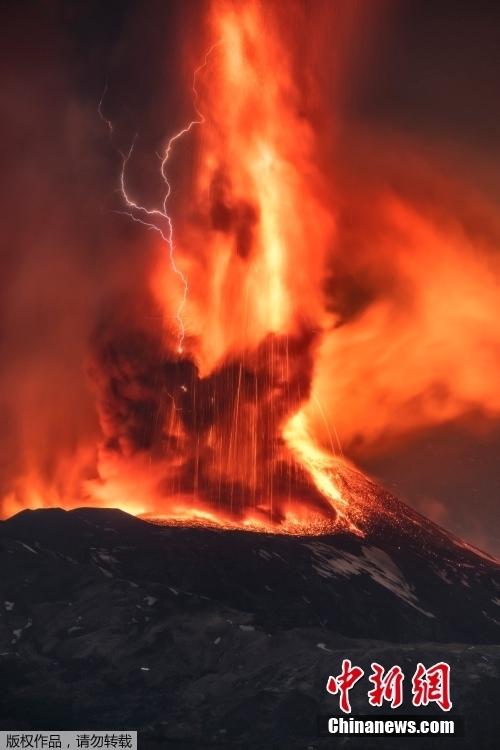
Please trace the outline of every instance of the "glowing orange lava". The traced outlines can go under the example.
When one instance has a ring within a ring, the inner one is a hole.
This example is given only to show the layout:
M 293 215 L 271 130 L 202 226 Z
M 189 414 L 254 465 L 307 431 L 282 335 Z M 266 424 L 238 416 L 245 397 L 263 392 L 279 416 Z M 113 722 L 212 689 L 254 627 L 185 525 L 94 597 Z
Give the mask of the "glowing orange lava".
M 264 6 L 251 2 L 237 5 L 215 2 L 209 19 L 213 40 L 203 65 L 204 81 L 194 79 L 197 117 L 168 141 L 160 169 L 168 187 L 162 209 L 145 208 L 129 195 L 123 170 L 121 179 L 122 193 L 131 218 L 156 230 L 167 245 L 170 262 L 153 279 L 153 291 L 166 313 L 168 341 L 173 335 L 171 320 L 181 322 L 182 346 L 167 345 L 166 355 L 187 371 L 183 377 L 173 374 L 167 394 L 169 402 L 163 414 L 165 438 L 176 448 L 146 467 L 147 455 L 128 449 L 122 438 L 116 450 L 116 421 L 100 420 L 113 449 L 100 448 L 99 480 L 86 484 L 91 496 L 106 504 L 122 506 L 122 498 L 133 496 L 146 515 L 174 523 L 196 523 L 288 533 L 317 533 L 340 523 L 356 529 L 349 517 L 349 504 L 336 484 L 333 458 L 310 437 L 304 406 L 308 400 L 318 338 L 331 321 L 320 290 L 325 273 L 325 258 L 334 234 L 334 220 L 324 201 L 326 187 L 315 161 L 315 139 L 312 125 L 300 115 L 300 94 L 294 81 L 292 61 L 271 17 L 264 23 Z M 167 158 L 189 138 L 196 143 L 196 171 L 189 195 L 190 211 L 173 218 L 167 213 L 171 187 L 165 176 Z M 182 279 L 182 295 L 180 301 L 177 277 Z M 175 225 L 176 245 L 171 242 Z
M 193 88 L 195 114 L 164 145 L 159 168 L 165 191 L 158 207 L 144 206 L 127 185 L 127 170 L 133 151 L 124 158 L 121 180 L 124 213 L 156 232 L 158 259 L 147 290 L 159 323 L 128 310 L 99 330 L 91 344 L 89 371 L 99 419 L 100 441 L 86 439 L 70 449 L 46 451 L 41 439 L 28 441 L 22 466 L 3 497 L 2 512 L 6 516 L 24 507 L 94 505 L 117 507 L 159 522 L 296 534 L 317 533 L 341 528 L 362 534 L 373 499 L 364 481 L 343 457 L 340 444 L 395 438 L 409 430 L 453 418 L 476 406 L 500 414 L 497 374 L 500 370 L 497 281 L 500 271 L 497 255 L 482 253 L 492 242 L 480 232 L 474 239 L 452 216 L 457 198 L 451 196 L 439 211 L 417 196 L 419 184 L 432 183 L 437 195 L 453 195 L 445 179 L 431 174 L 401 147 L 416 182 L 397 193 L 397 166 L 384 183 L 377 181 L 378 164 L 365 179 L 370 162 L 397 147 L 353 131 L 339 140 L 335 101 L 319 106 L 325 95 L 313 45 L 321 36 L 320 11 L 314 40 L 300 36 L 301 5 L 292 3 L 297 22 L 286 29 L 277 3 L 213 0 L 207 19 L 205 40 L 200 39 Z M 471 217 L 489 215 L 492 235 L 500 232 L 486 202 L 474 195 L 469 202 Z M 166 175 L 173 157 L 185 163 L 187 176 L 178 192 Z M 327 49 L 336 67 L 334 95 L 340 90 L 341 53 Z M 343 23 L 350 28 L 355 24 L 350 12 Z M 301 57 L 305 45 L 312 62 Z

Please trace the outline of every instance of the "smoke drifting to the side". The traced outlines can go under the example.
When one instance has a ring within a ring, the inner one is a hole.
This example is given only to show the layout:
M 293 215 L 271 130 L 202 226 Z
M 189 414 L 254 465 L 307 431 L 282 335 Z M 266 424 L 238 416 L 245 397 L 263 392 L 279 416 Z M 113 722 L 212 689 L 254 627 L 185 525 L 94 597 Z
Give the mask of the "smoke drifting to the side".
M 64 151 L 86 165 L 85 174 L 63 176 L 50 166 L 61 162 L 61 112 L 40 102 L 35 113 L 52 133 L 30 176 L 30 193 L 45 197 L 24 227 L 18 199 L 9 230 L 17 246 L 37 248 L 10 264 L 12 282 L 5 297 L 3 411 L 13 439 L 4 441 L 2 481 L 3 513 L 38 504 L 104 503 L 143 513 L 180 517 L 191 514 L 242 523 L 304 528 L 316 517 L 359 526 L 359 512 L 348 505 L 335 478 L 341 445 L 347 455 L 373 457 L 391 443 L 424 428 L 444 424 L 473 412 L 500 418 L 497 376 L 500 370 L 498 224 L 488 170 L 458 142 L 452 148 L 433 135 L 407 137 L 383 123 L 364 124 L 352 103 L 369 81 L 369 69 L 384 22 L 350 3 L 319 3 L 313 15 L 298 2 L 287 6 L 249 1 L 206 3 L 203 24 L 186 24 L 197 33 L 186 37 L 183 55 L 172 65 L 185 82 L 185 124 L 199 111 L 203 120 L 175 142 L 166 167 L 172 190 L 166 206 L 173 223 L 173 244 L 129 219 L 151 220 L 168 235 L 167 219 L 116 203 L 132 217 L 102 212 L 103 188 L 111 178 L 98 167 L 108 135 L 96 112 L 75 102 Z M 148 162 L 139 144 L 125 166 L 135 201 L 148 208 L 161 204 L 163 186 L 154 152 Z M 37 102 L 23 113 L 14 81 L 9 112 L 25 125 Z M 196 79 L 194 110 L 189 112 L 190 74 L 209 53 Z M 15 338 L 15 328 L 35 332 L 26 352 Z M 114 146 L 124 150 L 119 117 L 114 124 Z M 146 112 L 160 132 L 163 110 Z M 9 169 L 20 178 L 22 161 L 16 159 Z M 36 317 L 35 299 L 51 324 Z M 81 200 L 86 219 L 73 215 Z M 183 328 L 182 352 L 179 348 L 179 313 Z M 175 266 L 188 281 L 185 293 Z M 95 214 L 94 232 L 84 224 Z

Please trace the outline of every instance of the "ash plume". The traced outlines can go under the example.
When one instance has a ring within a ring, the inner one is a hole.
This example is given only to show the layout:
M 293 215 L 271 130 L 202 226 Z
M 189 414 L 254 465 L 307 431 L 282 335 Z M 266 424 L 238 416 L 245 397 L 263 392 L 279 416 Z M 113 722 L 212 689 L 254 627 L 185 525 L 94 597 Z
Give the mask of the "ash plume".
M 161 508 L 160 497 L 197 491 L 209 504 L 232 503 L 234 514 L 263 495 L 318 494 L 283 438 L 283 426 L 299 411 L 296 437 L 328 455 L 341 444 L 345 455 L 390 481 L 398 466 L 414 466 L 398 479 L 402 493 L 464 532 L 471 527 L 482 545 L 496 514 L 496 492 L 482 484 L 482 476 L 494 476 L 500 413 L 498 300 L 500 227 L 496 211 L 498 184 L 494 75 L 498 49 L 487 22 L 468 9 L 471 25 L 417 8 L 371 10 L 352 3 L 317 2 L 314 14 L 303 4 L 206 2 L 195 12 L 182 3 L 126 3 L 117 11 L 102 11 L 96 3 L 8 9 L 2 43 L 2 143 L 7 145 L 1 194 L 3 204 L 0 355 L 0 511 L 5 517 L 24 507 L 113 503 L 138 512 Z M 138 132 L 129 178 L 131 191 L 150 206 L 162 201 L 157 154 L 193 114 L 192 73 L 215 39 L 229 33 L 230 43 L 217 48 L 199 81 L 199 102 L 207 124 L 177 144 L 169 165 L 177 259 L 190 284 L 182 314 L 187 336 L 182 358 L 176 351 L 175 317 L 181 293 L 164 244 L 120 213 L 118 149 L 125 153 Z M 113 144 L 97 112 L 106 80 L 105 115 L 113 120 Z M 425 446 L 446 441 L 446 462 L 428 457 Z M 481 471 L 465 473 L 463 456 L 472 452 Z M 458 466 L 466 489 L 449 491 Z M 462 30 L 475 26 L 481 46 Z M 482 503 L 469 503 L 481 484 Z M 420 479 L 443 471 L 444 481 Z
M 93 338 L 93 355 L 89 370 L 94 386 L 103 439 L 100 451 L 107 458 L 103 465 L 109 466 L 146 457 L 155 464 L 155 482 L 149 498 L 157 512 L 165 511 L 176 497 L 190 494 L 228 514 L 238 516 L 262 506 L 277 521 L 281 516 L 280 503 L 294 496 L 321 508 L 326 505 L 291 456 L 281 435 L 282 427 L 309 397 L 318 335 L 306 329 L 294 337 L 268 336 L 256 350 L 226 361 L 207 376 L 202 376 L 194 362 L 166 349 L 160 333 L 137 329 L 129 320 L 105 325 Z M 106 468 L 102 468 L 101 479 L 106 481 Z

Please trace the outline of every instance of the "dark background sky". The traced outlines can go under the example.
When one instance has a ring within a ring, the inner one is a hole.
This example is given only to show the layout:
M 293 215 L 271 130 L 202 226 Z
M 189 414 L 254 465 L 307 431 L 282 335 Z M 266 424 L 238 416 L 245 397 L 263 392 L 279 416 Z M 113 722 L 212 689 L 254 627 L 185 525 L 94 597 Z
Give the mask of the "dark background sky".
M 106 113 L 117 125 L 115 144 L 125 148 L 133 134 L 139 131 L 138 161 L 186 118 L 186 105 L 179 61 L 186 38 L 197 36 L 206 5 L 202 2 L 120 0 L 67 2 L 1 2 L 1 120 L 2 180 L 0 198 L 2 206 L 0 372 L 2 387 L 0 414 L 4 428 L 0 444 L 0 481 L 8 491 L 11 473 L 30 461 L 23 446 L 28 432 L 37 435 L 29 452 L 44 449 L 47 439 L 45 426 L 38 431 L 31 414 L 50 407 L 55 432 L 62 432 L 62 445 L 96 429 L 91 400 L 80 372 L 91 324 L 113 297 L 126 296 L 148 271 L 148 248 L 140 231 L 108 213 L 114 203 L 119 161 L 97 114 L 97 104 L 107 81 Z M 346 93 L 344 116 L 368 129 L 391 131 L 425 144 L 467 152 L 462 171 L 476 162 L 490 169 L 471 170 L 471 178 L 496 201 L 499 195 L 497 173 L 500 156 L 500 9 L 494 3 L 418 0 L 380 3 L 381 14 L 370 50 L 369 60 Z M 351 455 L 399 495 L 447 527 L 500 555 L 500 514 L 497 509 L 500 480 L 500 421 L 473 411 L 452 422 L 421 428 L 372 453 L 351 447 Z M 60 382 L 57 373 L 62 367 L 74 374 L 71 386 Z M 144 159 L 144 187 L 153 180 Z M 315 1 L 304 2 L 309 13 L 316 13 Z

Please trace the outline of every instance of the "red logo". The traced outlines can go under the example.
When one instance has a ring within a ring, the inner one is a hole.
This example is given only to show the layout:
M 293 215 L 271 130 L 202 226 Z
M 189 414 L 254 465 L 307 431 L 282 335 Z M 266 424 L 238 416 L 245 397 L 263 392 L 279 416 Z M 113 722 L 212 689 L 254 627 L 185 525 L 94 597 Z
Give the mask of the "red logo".
M 351 713 L 351 707 L 349 697 L 349 692 L 358 680 L 362 678 L 364 674 L 364 670 L 357 666 L 352 666 L 350 660 L 344 659 L 342 663 L 342 671 L 337 677 L 329 676 L 326 687 L 327 692 L 334 694 L 340 693 L 340 699 L 339 703 L 341 710 L 345 713 Z
M 404 675 L 399 665 L 392 666 L 384 675 L 384 668 L 379 664 L 374 662 L 371 664 L 372 672 L 368 680 L 374 685 L 373 689 L 368 692 L 369 703 L 373 706 L 382 706 L 383 701 L 390 702 L 393 709 L 399 707 L 403 701 L 403 685 Z
M 412 678 L 412 702 L 415 707 L 426 706 L 433 701 L 444 711 L 449 711 L 452 707 L 452 702 L 450 698 L 450 666 L 444 662 L 439 662 L 427 668 L 419 661 Z M 367 693 L 370 706 L 382 706 L 384 702 L 390 703 L 391 709 L 395 709 L 403 704 L 403 682 L 405 678 L 400 665 L 394 665 L 386 671 L 383 666 L 376 662 L 372 662 L 369 680 L 373 686 Z M 336 676 L 329 676 L 326 685 L 327 692 L 333 695 L 339 694 L 339 707 L 345 713 L 351 713 L 351 707 L 349 697 L 350 691 L 364 675 L 364 670 L 360 667 L 352 664 L 349 659 L 344 659 L 342 663 L 342 672 Z
M 412 684 L 413 706 L 426 706 L 431 702 L 435 702 L 444 711 L 448 711 L 452 708 L 452 703 L 450 699 L 450 666 L 444 662 L 440 662 L 427 669 L 419 662 L 413 677 Z

